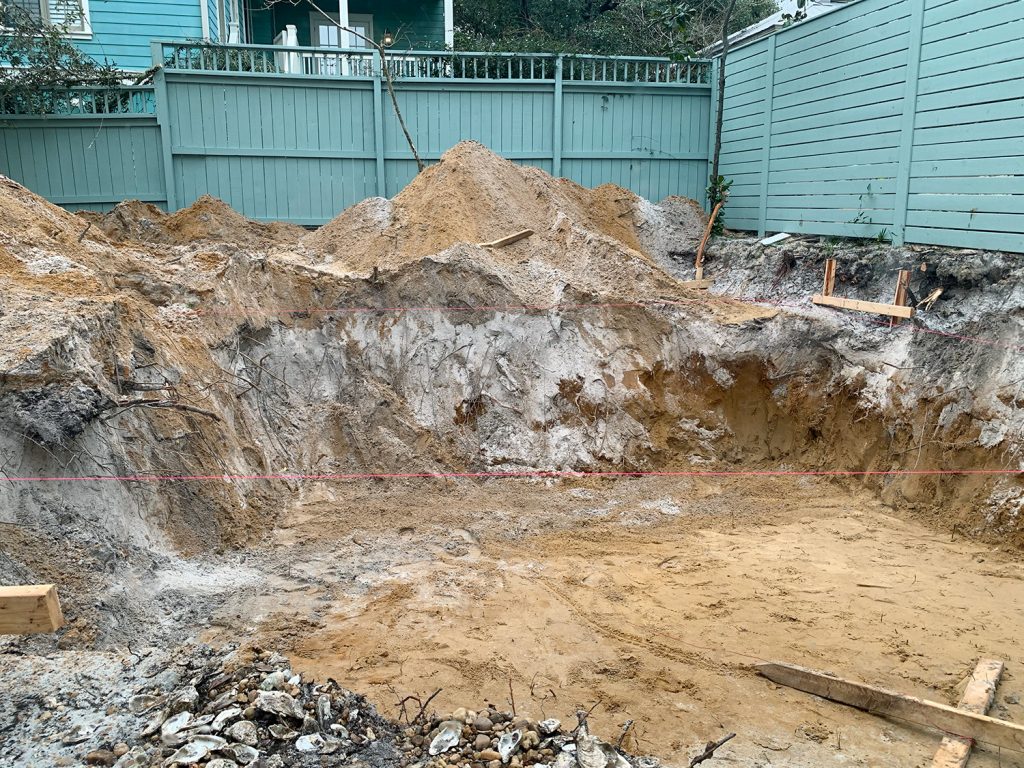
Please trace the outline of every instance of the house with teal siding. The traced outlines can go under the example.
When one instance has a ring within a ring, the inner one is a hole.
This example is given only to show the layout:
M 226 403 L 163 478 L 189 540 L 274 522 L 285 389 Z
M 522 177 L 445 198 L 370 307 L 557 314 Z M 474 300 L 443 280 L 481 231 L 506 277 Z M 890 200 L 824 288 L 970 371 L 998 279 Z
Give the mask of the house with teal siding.
M 108 61 L 127 71 L 144 71 L 152 67 L 151 40 L 205 40 L 213 42 L 264 45 L 293 45 L 323 48 L 366 48 L 366 38 L 387 43 L 396 50 L 437 50 L 454 45 L 453 0 L 228 0 L 14 0 L 20 6 L 57 25 L 65 26 L 68 35 L 81 50 L 100 61 Z M 81 9 L 69 12 L 69 3 Z

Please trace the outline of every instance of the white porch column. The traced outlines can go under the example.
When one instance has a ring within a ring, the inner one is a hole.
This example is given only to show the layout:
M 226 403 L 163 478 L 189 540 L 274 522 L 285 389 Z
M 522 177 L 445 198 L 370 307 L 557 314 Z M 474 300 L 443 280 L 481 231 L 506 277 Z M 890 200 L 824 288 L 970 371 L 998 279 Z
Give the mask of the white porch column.
M 343 29 L 347 29 L 350 25 L 349 6 L 348 0 L 339 0 L 339 24 Z M 350 48 L 363 45 L 363 41 L 357 39 L 349 32 L 343 31 L 339 37 L 339 41 L 343 47 Z
M 444 25 L 445 43 L 448 48 L 454 48 L 454 0 L 444 0 Z

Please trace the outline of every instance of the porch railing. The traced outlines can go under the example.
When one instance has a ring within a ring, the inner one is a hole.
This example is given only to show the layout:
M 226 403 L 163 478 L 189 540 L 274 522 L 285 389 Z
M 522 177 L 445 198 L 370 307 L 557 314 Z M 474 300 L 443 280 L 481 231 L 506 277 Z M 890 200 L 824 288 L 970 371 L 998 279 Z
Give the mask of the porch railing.
M 376 50 L 303 47 L 291 45 L 230 45 L 195 42 L 158 41 L 153 44 L 154 63 L 173 71 L 258 73 L 337 78 L 374 78 L 382 72 L 382 63 L 396 79 L 421 80 L 555 81 L 680 86 L 706 86 L 710 84 L 711 61 L 699 59 L 684 61 L 653 57 L 626 57 L 556 54 L 413 51 L 391 51 L 382 60 Z M 283 32 L 279 38 L 282 42 L 290 39 Z
M 125 116 L 154 115 L 156 111 L 156 99 L 154 86 L 77 86 L 72 88 L 45 89 L 32 92 L 19 92 L 0 94 L 0 114 L 6 115 L 107 116 Z

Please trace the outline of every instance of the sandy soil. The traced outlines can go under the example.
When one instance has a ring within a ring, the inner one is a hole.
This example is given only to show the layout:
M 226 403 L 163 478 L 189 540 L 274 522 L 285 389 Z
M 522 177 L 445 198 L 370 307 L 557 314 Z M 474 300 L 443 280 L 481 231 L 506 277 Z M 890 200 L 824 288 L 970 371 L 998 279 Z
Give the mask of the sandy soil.
M 518 709 L 530 715 L 567 717 L 579 706 L 597 706 L 594 717 L 602 733 L 615 733 L 628 720 L 635 720 L 636 749 L 682 765 L 703 742 L 734 730 L 740 735 L 720 752 L 725 765 L 929 765 L 940 736 L 907 723 L 885 720 L 776 686 L 758 677 L 750 667 L 762 658 L 789 661 L 936 700 L 955 704 L 979 656 L 999 657 L 1008 663 L 992 715 L 1015 720 L 1024 717 L 1019 673 L 1024 616 L 1011 608 L 1024 598 L 1024 567 L 1014 556 L 955 539 L 896 518 L 871 496 L 826 483 L 774 480 L 681 483 L 648 478 L 556 486 L 507 482 L 442 488 L 372 488 L 338 503 L 323 496 L 295 509 L 278 533 L 274 551 L 289 562 L 288 576 L 299 580 L 237 606 L 240 615 L 259 616 L 260 640 L 286 646 L 300 668 L 313 675 L 348 680 L 388 713 L 405 693 L 444 689 L 435 701 L 440 710 L 488 701 L 507 705 L 510 680 Z M 358 577 L 334 571 L 350 550 L 390 553 Z M 970 763 L 975 767 L 1023 765 L 1018 756 L 982 751 Z

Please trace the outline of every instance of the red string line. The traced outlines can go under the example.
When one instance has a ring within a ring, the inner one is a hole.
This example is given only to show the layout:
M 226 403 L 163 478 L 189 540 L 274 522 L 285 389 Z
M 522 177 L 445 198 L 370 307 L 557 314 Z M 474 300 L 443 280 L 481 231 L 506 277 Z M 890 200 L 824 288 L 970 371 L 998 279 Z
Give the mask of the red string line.
M 157 482 L 252 481 L 337 481 L 403 479 L 482 479 L 648 477 L 686 478 L 771 477 L 861 477 L 890 476 L 894 477 L 923 476 L 1024 476 L 1023 469 L 925 469 L 921 470 L 719 470 L 643 471 L 576 471 L 570 470 L 556 471 L 532 470 L 497 472 L 462 472 L 328 473 L 318 474 L 296 473 L 180 475 L 143 475 L 41 476 L 12 476 L 0 477 L 0 481 L 15 482 Z

